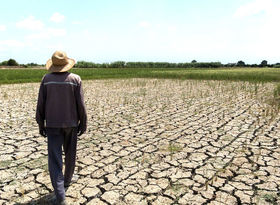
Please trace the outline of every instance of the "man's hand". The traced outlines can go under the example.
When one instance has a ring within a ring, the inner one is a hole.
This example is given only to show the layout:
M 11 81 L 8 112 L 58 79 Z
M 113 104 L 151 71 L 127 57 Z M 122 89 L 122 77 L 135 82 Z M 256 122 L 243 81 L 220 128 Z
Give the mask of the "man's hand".
M 39 131 L 40 135 L 44 136 L 42 137 L 47 137 L 46 133 L 46 129 L 44 125 L 39 125 Z
M 82 128 L 81 124 L 79 124 L 77 132 L 77 136 L 81 136 L 85 131 L 82 130 Z
M 82 131 L 78 131 L 77 137 L 78 136 L 80 136 L 84 133 Z

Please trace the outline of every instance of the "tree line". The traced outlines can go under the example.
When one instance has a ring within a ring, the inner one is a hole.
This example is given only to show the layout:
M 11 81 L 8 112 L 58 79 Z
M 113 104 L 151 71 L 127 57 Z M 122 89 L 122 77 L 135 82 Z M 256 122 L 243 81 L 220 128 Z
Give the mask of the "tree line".
M 231 63 L 223 64 L 219 62 L 198 62 L 194 60 L 190 62 L 181 63 L 159 62 L 132 62 L 118 61 L 110 63 L 98 63 L 83 61 L 78 61 L 75 65 L 75 67 L 80 68 L 210 68 L 231 67 L 275 67 L 280 68 L 280 63 L 272 64 L 268 64 L 267 60 L 263 60 L 260 64 L 247 64 L 243 61 L 239 61 L 236 63 Z
M 206 62 L 186 63 L 179 63 L 159 62 L 132 62 L 118 61 L 110 63 L 97 63 L 82 61 L 78 61 L 75 65 L 75 67 L 80 68 L 190 68 L 194 67 L 201 68 L 199 67 L 206 68 L 218 68 L 223 66 L 220 62 Z
M 17 67 L 15 66 L 23 67 L 27 67 L 25 68 L 29 67 L 44 66 L 44 65 L 39 64 L 35 63 L 21 64 L 19 64 L 16 60 L 12 59 L 8 59 L 10 60 L 0 62 L 0 66 L 4 66 L 3 67 L 8 66 Z
M 233 63 L 223 64 L 219 62 L 198 62 L 194 60 L 190 62 L 181 63 L 159 62 L 133 62 L 117 61 L 109 63 L 97 63 L 85 61 L 78 61 L 75 65 L 76 68 L 209 68 L 232 67 L 275 67 L 280 68 L 280 63 L 272 64 L 268 64 L 267 60 L 263 60 L 260 64 L 247 64 L 243 61 L 238 61 L 237 63 Z M 9 59 L 9 60 L 1 62 L 0 66 L 13 66 L 30 67 L 45 66 L 40 64 L 35 63 L 21 64 L 17 63 L 17 61 L 13 59 Z

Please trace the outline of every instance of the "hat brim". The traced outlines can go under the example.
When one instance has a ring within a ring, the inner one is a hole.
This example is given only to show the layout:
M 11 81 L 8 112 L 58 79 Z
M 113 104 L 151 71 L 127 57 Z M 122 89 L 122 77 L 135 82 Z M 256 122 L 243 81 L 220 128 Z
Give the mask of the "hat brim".
M 75 64 L 75 60 L 70 58 L 67 59 L 68 63 L 65 65 L 61 66 L 53 65 L 52 59 L 49 59 L 46 64 L 46 69 L 50 72 L 65 72 L 71 69 Z

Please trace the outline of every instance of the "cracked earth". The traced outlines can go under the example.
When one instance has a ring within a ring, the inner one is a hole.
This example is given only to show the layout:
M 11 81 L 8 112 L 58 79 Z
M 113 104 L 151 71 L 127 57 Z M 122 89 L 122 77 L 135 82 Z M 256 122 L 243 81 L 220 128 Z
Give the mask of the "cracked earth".
M 79 138 L 75 174 L 78 178 L 66 192 L 67 200 L 70 204 L 181 204 L 276 204 L 280 202 L 280 115 L 270 104 L 270 99 L 273 94 L 274 83 L 252 84 L 244 82 L 196 81 L 161 80 L 157 79 L 131 79 L 129 80 L 112 80 L 84 81 L 85 100 L 88 113 L 88 132 Z M 37 126 L 34 119 L 39 83 L 31 84 L 0 85 L 0 204 L 48 204 L 53 191 L 48 173 L 46 138 L 39 136 Z

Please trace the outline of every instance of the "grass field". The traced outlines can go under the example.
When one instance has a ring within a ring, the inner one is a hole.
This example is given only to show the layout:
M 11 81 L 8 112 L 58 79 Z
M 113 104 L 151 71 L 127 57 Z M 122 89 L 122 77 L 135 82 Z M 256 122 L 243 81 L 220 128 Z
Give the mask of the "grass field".
M 144 68 L 134 69 L 136 68 L 115 69 L 117 68 L 111 69 L 105 68 L 107 69 L 72 69 L 71 72 L 75 73 L 80 75 L 83 80 L 98 79 L 114 79 L 137 78 L 152 78 L 175 79 L 190 79 L 213 80 L 225 80 L 240 81 L 263 82 L 280 82 L 280 68 L 230 68 L 208 69 L 201 69 L 197 68 L 189 69 L 171 69 L 161 68 L 163 69 Z M 0 84 L 22 83 L 33 82 L 40 82 L 44 74 L 47 73 L 45 69 L 2 69 L 0 72 Z

